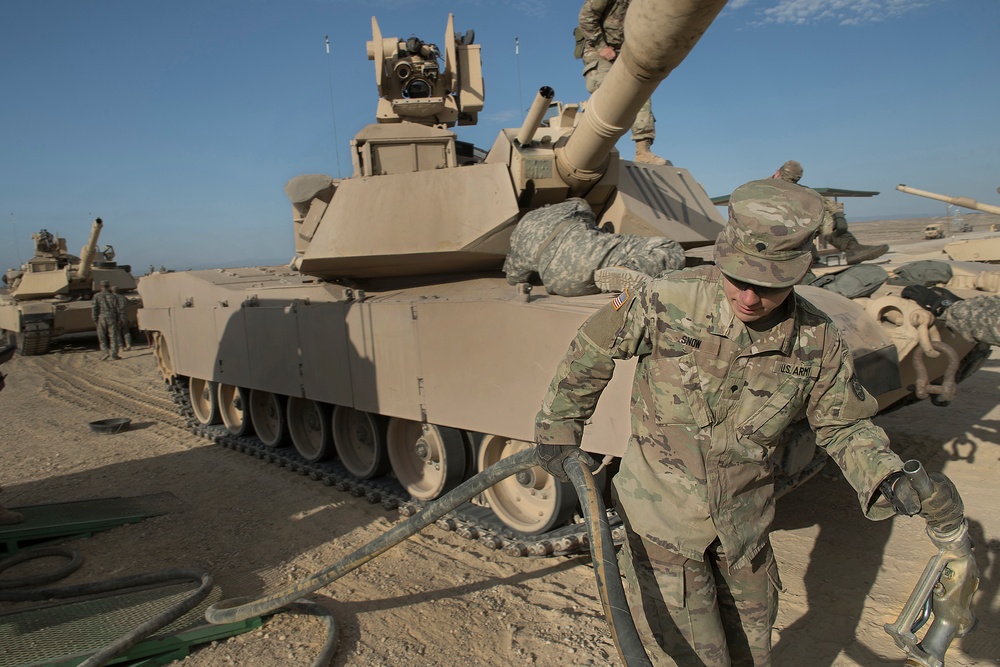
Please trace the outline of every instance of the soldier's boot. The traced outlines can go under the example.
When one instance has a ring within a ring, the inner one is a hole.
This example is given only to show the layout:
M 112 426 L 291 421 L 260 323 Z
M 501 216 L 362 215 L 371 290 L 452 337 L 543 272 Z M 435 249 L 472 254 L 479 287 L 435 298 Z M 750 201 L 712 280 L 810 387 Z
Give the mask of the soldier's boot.
M 880 257 L 888 252 L 889 246 L 885 244 L 873 245 L 862 245 L 849 231 L 831 238 L 830 241 L 833 246 L 845 253 L 847 263 L 851 265 L 870 260 Z
M 6 525 L 15 524 L 23 522 L 24 518 L 22 514 L 7 509 L 0 506 L 0 525 Z
M 594 283 L 602 292 L 621 293 L 627 289 L 632 290 L 646 283 L 651 278 L 644 273 L 623 267 L 616 266 L 597 269 L 594 273 Z
M 636 143 L 635 155 L 635 162 L 662 166 L 673 164 L 668 161 L 654 154 L 651 150 L 652 139 L 641 139 L 634 142 Z

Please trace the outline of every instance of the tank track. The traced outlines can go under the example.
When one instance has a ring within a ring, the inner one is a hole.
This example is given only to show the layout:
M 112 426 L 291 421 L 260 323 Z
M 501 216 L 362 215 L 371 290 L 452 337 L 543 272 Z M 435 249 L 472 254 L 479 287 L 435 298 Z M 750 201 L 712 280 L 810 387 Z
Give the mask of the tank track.
M 50 322 L 46 321 L 36 321 L 23 323 L 22 331 L 18 335 L 18 352 L 24 356 L 42 355 L 48 352 L 51 338 L 52 326 Z
M 194 415 L 186 383 L 175 377 L 168 385 L 169 392 L 191 432 L 227 448 L 285 468 L 373 504 L 380 504 L 388 511 L 397 510 L 405 517 L 414 516 L 426 503 L 413 499 L 393 477 L 364 480 L 353 476 L 338 461 L 308 462 L 291 447 L 276 448 L 266 447 L 257 437 L 235 436 L 222 426 L 200 424 Z M 588 550 L 589 537 L 581 516 L 575 516 L 572 524 L 535 536 L 518 535 L 503 524 L 489 509 L 469 502 L 464 504 L 454 512 L 436 522 L 438 527 L 464 538 L 477 541 L 490 549 L 501 551 L 509 557 L 542 557 L 572 555 Z M 615 543 L 620 544 L 624 539 L 624 526 L 614 510 L 608 509 L 608 517 Z

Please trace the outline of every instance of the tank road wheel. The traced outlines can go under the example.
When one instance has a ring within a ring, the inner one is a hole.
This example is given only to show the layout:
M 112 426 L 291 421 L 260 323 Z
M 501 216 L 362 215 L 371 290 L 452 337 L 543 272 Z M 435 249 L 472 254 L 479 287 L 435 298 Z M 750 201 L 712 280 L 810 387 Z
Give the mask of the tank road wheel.
M 195 416 L 199 423 L 206 425 L 216 424 L 221 422 L 220 412 L 217 397 L 216 382 L 190 377 L 189 382 L 189 390 L 191 405 Z
M 153 340 L 153 351 L 157 366 L 162 378 L 168 383 L 173 380 L 176 374 L 173 367 L 171 358 L 165 337 L 161 332 L 156 331 L 152 332 Z M 139 340 L 136 336 L 133 340 Z
M 386 431 L 385 420 L 379 416 L 344 406 L 337 406 L 333 412 L 332 420 L 334 444 L 340 461 L 351 474 L 362 479 L 369 479 L 386 473 L 389 468 L 389 462 L 386 445 Z
M 223 424 L 233 435 L 240 436 L 250 435 L 253 430 L 248 409 L 249 403 L 249 390 L 231 385 L 219 383 L 217 387 L 217 401 Z
M 539 467 L 533 467 L 504 480 L 484 492 L 484 496 L 495 514 L 508 526 L 517 531 L 530 535 L 546 532 L 567 522 L 572 516 L 576 506 L 576 494 L 571 484 L 560 482 Z M 491 435 L 484 435 L 478 455 L 478 468 L 480 472 L 502 459 L 534 446 L 530 443 Z
M 389 421 L 387 432 L 387 445 L 389 461 L 397 479 L 414 498 L 424 501 L 433 500 L 461 483 L 466 464 L 465 446 L 460 431 L 400 418 L 394 418 Z
M 261 441 L 265 446 L 274 448 L 286 445 L 288 441 L 288 424 L 285 409 L 285 397 L 277 394 L 260 390 L 254 389 L 250 391 L 250 414 L 254 430 Z
M 287 414 L 289 430 L 293 445 L 300 455 L 310 462 L 315 462 L 330 458 L 335 452 L 333 444 L 331 416 L 332 409 L 329 405 L 305 398 L 289 397 L 287 401 Z

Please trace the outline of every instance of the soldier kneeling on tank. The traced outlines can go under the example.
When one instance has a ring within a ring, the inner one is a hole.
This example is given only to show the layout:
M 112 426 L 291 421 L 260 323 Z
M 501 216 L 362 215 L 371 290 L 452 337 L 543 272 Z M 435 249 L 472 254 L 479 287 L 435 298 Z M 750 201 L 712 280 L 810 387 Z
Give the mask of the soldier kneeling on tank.
M 531 282 L 537 275 L 550 295 L 578 296 L 603 292 L 619 292 L 627 286 L 636 286 L 651 277 L 682 268 L 686 265 L 684 251 L 677 242 L 667 238 L 610 233 L 598 229 L 593 211 L 584 199 L 572 198 L 561 203 L 543 207 L 530 212 L 521 219 L 511 236 L 511 249 L 503 265 L 509 284 Z

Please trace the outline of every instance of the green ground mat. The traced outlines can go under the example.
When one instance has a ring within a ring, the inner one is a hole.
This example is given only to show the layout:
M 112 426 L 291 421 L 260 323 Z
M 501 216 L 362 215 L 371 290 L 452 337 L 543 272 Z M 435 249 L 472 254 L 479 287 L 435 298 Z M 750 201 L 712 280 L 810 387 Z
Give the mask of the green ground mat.
M 101 595 L 66 603 L 49 603 L 0 615 L 0 667 L 74 667 L 119 637 L 188 596 L 196 585 L 189 582 Z M 216 587 L 196 608 L 109 663 L 150 666 L 166 664 L 186 656 L 193 645 L 214 641 L 252 630 L 262 625 L 260 617 L 226 625 L 210 625 L 204 619 L 205 608 L 221 599 L 221 591 Z
M 22 549 L 57 539 L 86 536 L 124 524 L 135 523 L 149 517 L 165 514 L 174 496 L 168 492 L 143 496 L 104 498 L 12 508 L 8 508 L 23 514 L 25 519 L 22 523 L 0 526 L 0 556 L 14 553 Z

